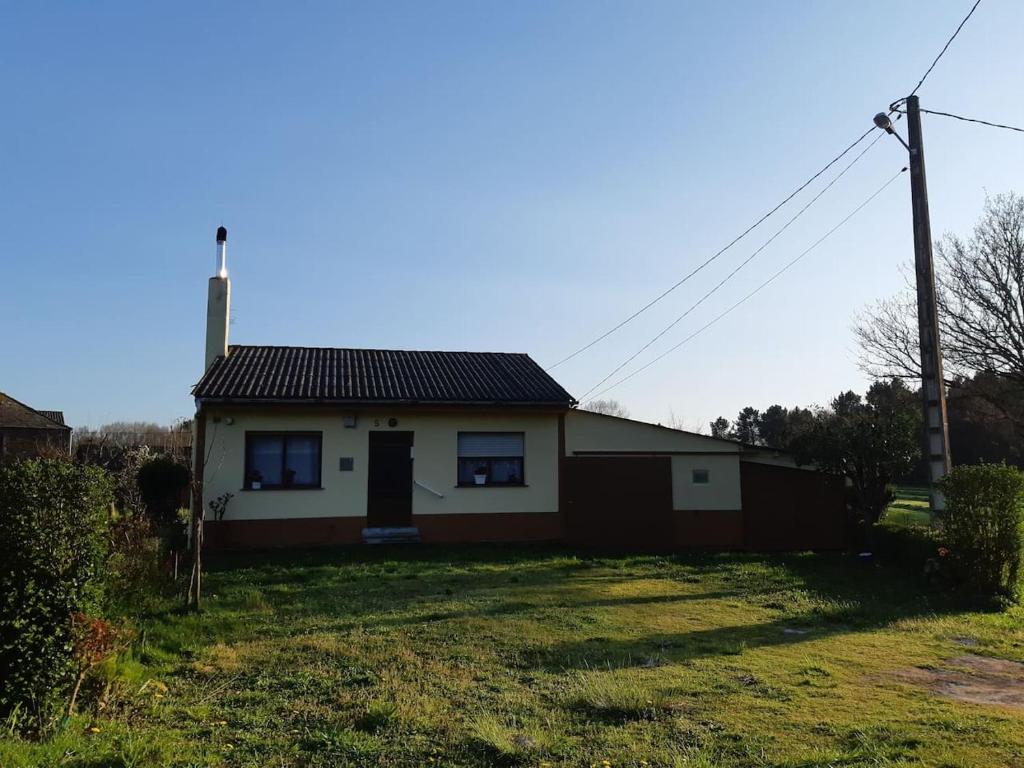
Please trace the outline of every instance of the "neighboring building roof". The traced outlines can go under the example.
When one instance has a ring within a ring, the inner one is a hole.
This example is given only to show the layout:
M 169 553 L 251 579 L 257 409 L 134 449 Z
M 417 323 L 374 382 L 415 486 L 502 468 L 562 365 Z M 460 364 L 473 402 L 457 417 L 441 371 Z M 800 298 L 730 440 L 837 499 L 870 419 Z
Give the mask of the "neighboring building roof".
M 42 412 L 32 408 L 0 391 L 0 428 L 21 428 L 67 430 L 71 428 L 63 424 L 63 416 L 61 412 L 48 411 Z M 59 421 L 46 414 L 56 414 L 60 416 Z
M 361 404 L 380 403 L 403 404 L 527 405 L 568 406 L 575 404 L 574 398 L 526 354 L 254 346 L 230 346 L 229 356 L 216 359 L 192 391 L 198 399 L 259 402 L 266 401 L 321 402 Z
M 37 412 L 54 422 L 62 426 L 65 426 L 64 416 L 62 411 L 44 410 L 37 409 Z

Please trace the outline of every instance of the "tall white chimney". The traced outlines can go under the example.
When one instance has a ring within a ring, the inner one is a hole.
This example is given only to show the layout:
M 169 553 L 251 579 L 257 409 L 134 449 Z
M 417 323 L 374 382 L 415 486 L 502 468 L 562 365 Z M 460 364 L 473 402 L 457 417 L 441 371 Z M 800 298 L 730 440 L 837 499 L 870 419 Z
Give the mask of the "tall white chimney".
M 227 240 L 227 229 L 222 226 L 217 229 L 216 273 L 209 281 L 206 337 L 205 370 L 220 356 L 226 357 L 228 353 L 228 336 L 230 316 L 230 281 L 228 277 L 226 262 Z

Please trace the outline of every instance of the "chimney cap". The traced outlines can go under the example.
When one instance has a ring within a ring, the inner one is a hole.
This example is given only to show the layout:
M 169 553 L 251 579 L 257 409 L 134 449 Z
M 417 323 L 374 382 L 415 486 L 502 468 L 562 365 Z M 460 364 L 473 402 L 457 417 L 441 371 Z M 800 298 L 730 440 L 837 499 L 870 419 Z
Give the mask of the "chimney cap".
M 216 238 L 217 243 L 226 242 L 227 238 L 227 230 L 225 226 L 221 226 L 217 228 Z

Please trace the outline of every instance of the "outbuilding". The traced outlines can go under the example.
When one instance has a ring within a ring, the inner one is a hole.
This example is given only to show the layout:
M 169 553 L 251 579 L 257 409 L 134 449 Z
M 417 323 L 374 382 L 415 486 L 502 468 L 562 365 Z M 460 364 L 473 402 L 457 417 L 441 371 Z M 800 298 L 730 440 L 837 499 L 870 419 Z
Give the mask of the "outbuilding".
M 0 461 L 52 455 L 66 455 L 70 452 L 72 429 L 65 423 L 63 411 L 55 410 L 43 410 L 35 409 L 0 391 Z

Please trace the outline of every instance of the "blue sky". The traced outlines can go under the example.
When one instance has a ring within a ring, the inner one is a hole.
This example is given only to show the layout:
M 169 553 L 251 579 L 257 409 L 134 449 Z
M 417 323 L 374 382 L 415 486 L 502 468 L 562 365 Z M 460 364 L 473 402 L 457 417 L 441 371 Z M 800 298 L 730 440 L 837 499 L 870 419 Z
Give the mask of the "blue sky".
M 191 413 L 190 386 L 201 374 L 207 278 L 213 273 L 215 228 L 229 227 L 235 343 L 522 351 L 549 365 L 622 319 L 726 243 L 866 129 L 873 114 L 911 89 L 971 4 L 966 0 L 864 2 L 427 3 L 0 3 L 0 170 L 1 390 L 40 408 L 63 408 L 73 425 L 95 425 L 115 419 L 168 421 Z M 857 309 L 901 285 L 900 267 L 912 254 L 908 180 L 905 176 L 777 283 L 661 362 L 612 392 L 637 418 L 697 426 L 747 405 L 824 403 L 843 388 L 863 388 L 849 326 Z M 1023 3 L 985 0 L 921 90 L 922 107 L 1024 125 Z M 926 148 L 934 233 L 968 231 L 988 194 L 1024 188 L 1024 141 L 1016 134 L 925 116 Z M 692 332 L 824 233 L 905 163 L 899 144 L 886 139 L 717 294 L 635 362 L 640 363 Z M 637 321 L 553 373 L 572 393 L 581 395 L 733 268 L 785 221 L 775 217 Z

